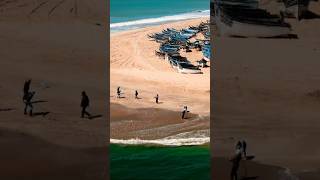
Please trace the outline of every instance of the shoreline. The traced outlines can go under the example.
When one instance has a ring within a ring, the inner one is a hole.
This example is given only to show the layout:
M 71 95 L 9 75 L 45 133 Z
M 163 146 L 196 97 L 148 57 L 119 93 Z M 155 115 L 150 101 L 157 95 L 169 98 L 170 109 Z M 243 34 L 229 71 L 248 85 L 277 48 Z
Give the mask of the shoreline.
M 198 10 L 187 12 L 169 15 L 165 15 L 157 17 L 152 17 L 140 19 L 138 19 L 126 21 L 111 23 L 110 21 L 110 32 L 111 34 L 119 32 L 134 30 L 138 29 L 145 28 L 162 25 L 170 23 L 192 20 L 202 18 L 209 18 L 210 16 L 210 10 L 208 9 L 204 9 L 206 10 Z M 126 27 L 129 29 L 117 30 L 111 30 L 114 29 L 121 29 L 121 27 Z M 119 26 L 117 27 L 111 27 L 115 25 Z M 208 12 L 209 12 L 208 14 L 204 14 Z M 112 32 L 112 31 L 116 31 L 117 32 Z
M 114 32 L 111 32 L 110 30 L 110 37 L 115 36 L 121 35 L 123 34 L 139 32 L 144 30 L 148 31 L 153 29 L 155 28 L 159 28 L 161 26 L 168 26 L 168 27 L 172 26 L 176 26 L 180 24 L 181 23 L 187 22 L 191 22 L 195 20 L 200 20 L 198 19 L 205 21 L 210 19 L 209 15 L 208 17 L 194 18 L 182 20 L 178 20 L 168 21 L 158 24 L 151 24 L 144 27 L 139 27 L 132 29 L 122 30 Z M 180 28 L 183 27 L 182 25 Z

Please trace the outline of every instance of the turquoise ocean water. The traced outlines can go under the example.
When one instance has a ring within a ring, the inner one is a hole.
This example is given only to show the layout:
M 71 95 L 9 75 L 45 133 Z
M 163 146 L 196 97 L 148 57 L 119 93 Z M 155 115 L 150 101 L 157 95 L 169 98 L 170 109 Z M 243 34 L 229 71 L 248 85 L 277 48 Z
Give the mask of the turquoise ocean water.
M 111 180 L 210 180 L 210 155 L 209 146 L 191 146 L 169 147 L 145 146 L 136 146 L 128 145 L 128 146 L 112 144 L 110 147 L 110 160 Z
M 146 26 L 164 23 L 165 22 L 175 21 L 200 17 L 209 16 L 209 0 L 110 0 L 110 19 L 111 23 L 110 25 L 111 31 L 120 31 L 129 29 L 133 29 Z

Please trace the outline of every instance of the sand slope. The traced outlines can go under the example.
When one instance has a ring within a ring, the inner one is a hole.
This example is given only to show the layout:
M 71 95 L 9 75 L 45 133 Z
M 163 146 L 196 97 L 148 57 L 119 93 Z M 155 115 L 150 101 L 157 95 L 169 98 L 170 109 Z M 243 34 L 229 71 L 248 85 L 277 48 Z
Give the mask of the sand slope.
M 320 125 L 319 121 L 319 98 L 317 93 L 320 88 L 318 81 L 320 77 L 319 70 L 320 62 L 319 35 L 320 19 L 305 19 L 299 22 L 292 19 L 290 21 L 293 27 L 293 33 L 298 34 L 298 39 L 253 39 L 215 38 L 216 50 L 216 70 L 213 75 L 214 91 L 215 89 L 212 128 L 212 139 L 215 157 L 229 157 L 237 140 L 245 138 L 248 142 L 248 151 L 256 156 L 256 161 L 288 168 L 295 174 L 307 172 L 313 175 L 300 177 L 319 177 L 317 170 L 320 166 L 318 138 Z M 316 13 L 320 13 L 319 4 L 312 6 Z
M 105 77 L 106 57 L 105 51 L 106 41 L 105 24 L 97 25 L 96 22 L 101 22 L 104 17 L 99 17 L 96 13 L 103 13 L 98 9 L 105 4 L 93 0 L 91 6 L 87 7 L 88 2 L 82 1 L 33 1 L 0 1 L 0 8 L 1 19 L 0 24 L 0 53 L 1 57 L 0 66 L 0 119 L 2 156 L 4 160 L 1 167 L 7 172 L 0 175 L 2 179 L 18 179 L 43 179 L 106 179 L 103 168 L 107 165 L 107 133 L 105 84 Z M 22 90 L 24 81 L 32 77 L 31 90 L 36 92 L 34 99 L 34 117 L 23 116 Z M 102 115 L 102 117 L 89 120 L 80 118 L 80 94 L 82 90 L 86 90 L 91 100 L 90 111 L 95 115 Z M 77 2 L 78 13 L 76 17 L 68 11 L 73 7 L 73 2 Z M 88 7 L 93 7 L 89 12 Z

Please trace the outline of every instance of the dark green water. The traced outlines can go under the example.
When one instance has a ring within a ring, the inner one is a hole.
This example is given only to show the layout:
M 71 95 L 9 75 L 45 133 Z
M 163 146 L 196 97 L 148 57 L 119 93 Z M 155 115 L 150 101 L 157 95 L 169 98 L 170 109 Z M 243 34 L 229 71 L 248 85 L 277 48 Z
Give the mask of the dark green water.
M 144 146 L 129 146 L 112 144 L 110 147 L 110 168 L 111 180 L 210 180 L 210 151 L 208 146 L 192 146 L 170 147 Z

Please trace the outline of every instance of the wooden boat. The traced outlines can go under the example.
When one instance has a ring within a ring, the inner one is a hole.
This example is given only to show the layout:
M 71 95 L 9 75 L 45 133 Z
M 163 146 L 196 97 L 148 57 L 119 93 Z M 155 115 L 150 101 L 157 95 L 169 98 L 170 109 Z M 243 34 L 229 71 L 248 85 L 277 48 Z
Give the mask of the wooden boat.
M 231 4 L 226 1 L 218 1 L 214 8 L 215 13 L 214 19 L 219 31 L 220 36 L 229 36 L 252 37 L 272 37 L 287 36 L 291 33 L 291 28 L 289 24 L 284 22 L 282 18 L 276 15 L 272 15 L 265 10 L 259 9 L 252 5 L 251 6 L 240 4 L 235 5 L 234 1 L 232 4 Z

